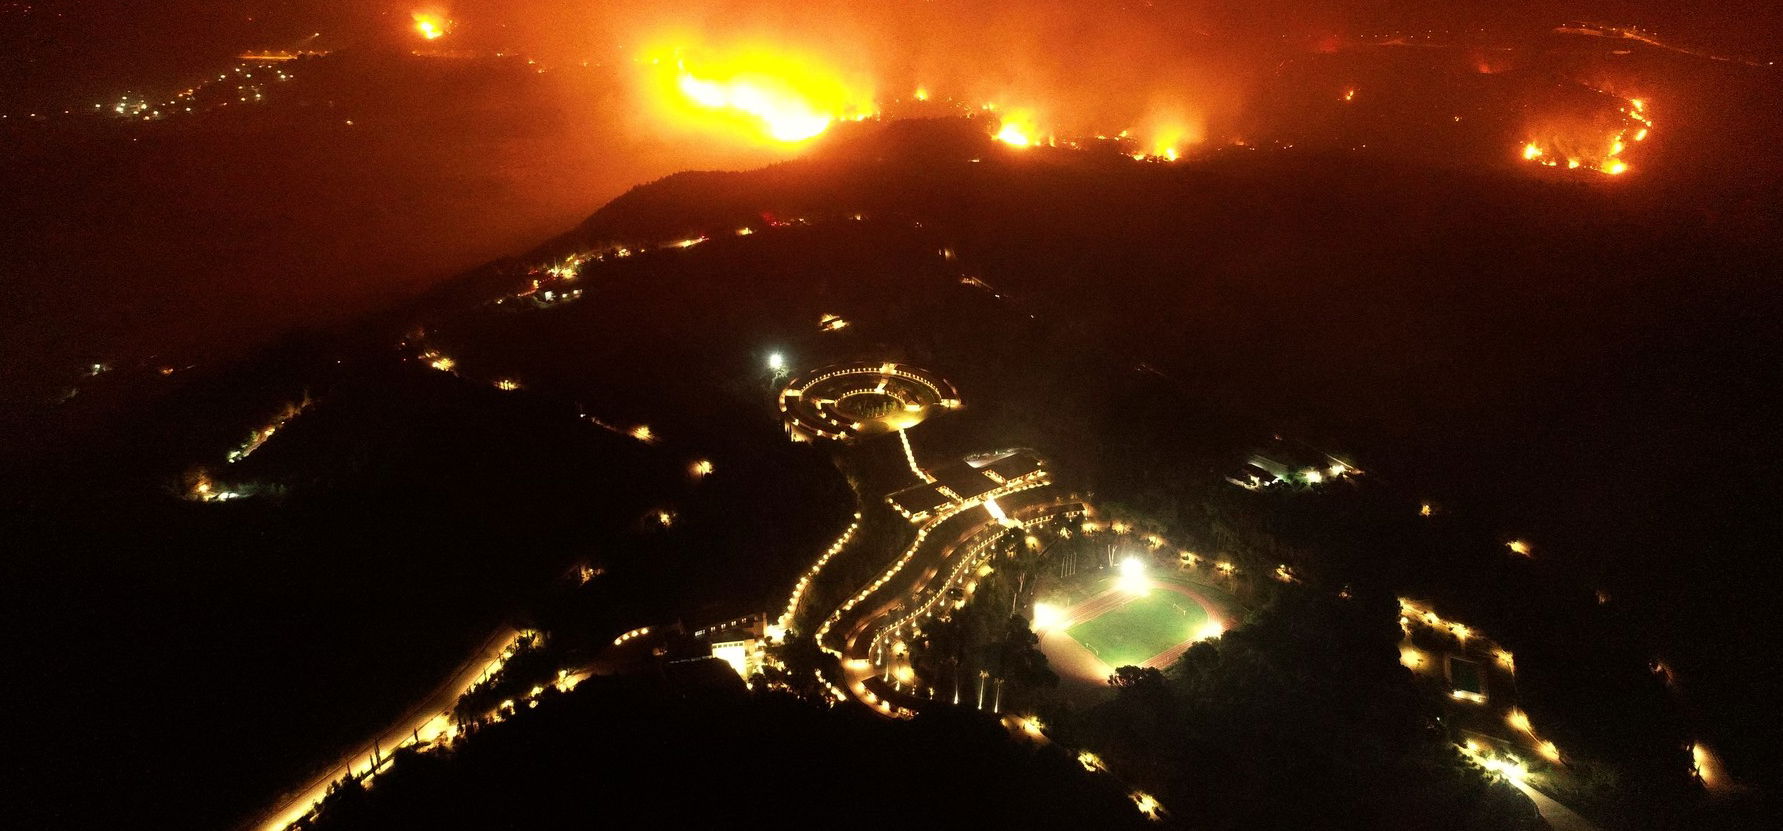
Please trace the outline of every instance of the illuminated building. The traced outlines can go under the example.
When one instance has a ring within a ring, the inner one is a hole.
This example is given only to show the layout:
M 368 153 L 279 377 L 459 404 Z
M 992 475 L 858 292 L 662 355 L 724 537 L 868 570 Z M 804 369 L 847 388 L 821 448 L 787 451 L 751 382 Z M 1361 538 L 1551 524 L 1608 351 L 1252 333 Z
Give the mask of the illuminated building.
M 1240 466 L 1226 477 L 1226 481 L 1249 490 L 1258 490 L 1277 485 L 1294 484 L 1314 486 L 1337 481 L 1360 475 L 1362 471 L 1350 463 L 1333 455 L 1301 443 L 1285 440 L 1278 437 L 1266 447 L 1252 452 Z
M 933 481 L 894 492 L 886 498 L 893 508 L 911 522 L 920 522 L 946 510 L 989 500 L 1047 480 L 1048 475 L 1040 458 L 1027 450 L 1011 451 L 991 457 L 956 461 L 929 472 Z
M 915 426 L 936 410 L 947 411 L 962 406 L 957 391 L 945 378 L 923 369 L 889 362 L 881 364 L 863 363 L 836 365 L 817 369 L 793 379 L 780 393 L 779 406 L 787 431 L 795 440 L 827 439 L 849 441 L 861 437 L 893 432 Z

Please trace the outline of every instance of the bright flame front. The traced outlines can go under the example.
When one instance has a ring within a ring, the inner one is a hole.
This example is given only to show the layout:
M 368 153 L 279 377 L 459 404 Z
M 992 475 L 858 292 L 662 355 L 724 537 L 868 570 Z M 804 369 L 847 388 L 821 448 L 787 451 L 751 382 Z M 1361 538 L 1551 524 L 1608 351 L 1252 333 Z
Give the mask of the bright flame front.
M 721 58 L 690 55 L 686 50 L 676 49 L 649 59 L 647 63 L 656 69 L 651 98 L 672 121 L 695 128 L 728 133 L 759 141 L 793 144 L 811 140 L 839 120 L 862 120 L 877 113 L 870 84 L 846 79 L 839 71 L 801 56 L 754 48 Z

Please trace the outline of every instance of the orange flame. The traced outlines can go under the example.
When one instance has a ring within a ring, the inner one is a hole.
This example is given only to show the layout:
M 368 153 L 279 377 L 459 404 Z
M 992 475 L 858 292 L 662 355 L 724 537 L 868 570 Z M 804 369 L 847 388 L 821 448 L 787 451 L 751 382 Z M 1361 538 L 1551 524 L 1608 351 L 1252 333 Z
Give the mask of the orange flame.
M 839 120 L 862 120 L 877 113 L 870 84 L 844 78 L 840 72 L 803 56 L 757 48 L 742 50 L 718 57 L 691 57 L 684 49 L 660 50 L 646 62 L 654 68 L 650 100 L 669 121 L 685 126 L 722 132 L 761 142 L 796 144 L 815 138 Z
M 411 17 L 416 31 L 421 37 L 427 40 L 435 40 L 446 35 L 452 27 L 453 23 L 443 14 L 430 10 L 418 10 L 411 13 Z
M 994 139 L 1014 147 L 1023 148 L 1041 143 L 1036 116 L 1032 110 L 1024 109 L 1013 109 L 1003 113 L 998 131 L 992 135 Z

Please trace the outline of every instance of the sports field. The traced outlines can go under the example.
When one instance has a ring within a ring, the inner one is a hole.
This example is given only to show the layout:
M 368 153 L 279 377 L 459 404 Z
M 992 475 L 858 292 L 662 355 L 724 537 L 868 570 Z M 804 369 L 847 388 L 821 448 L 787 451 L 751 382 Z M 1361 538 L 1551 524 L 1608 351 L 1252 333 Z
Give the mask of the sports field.
M 1070 627 L 1065 632 L 1109 667 L 1141 664 L 1186 640 L 1197 637 L 1209 620 L 1207 612 L 1193 598 L 1163 586 L 1155 586 L 1148 594 L 1130 600 L 1116 608 Z

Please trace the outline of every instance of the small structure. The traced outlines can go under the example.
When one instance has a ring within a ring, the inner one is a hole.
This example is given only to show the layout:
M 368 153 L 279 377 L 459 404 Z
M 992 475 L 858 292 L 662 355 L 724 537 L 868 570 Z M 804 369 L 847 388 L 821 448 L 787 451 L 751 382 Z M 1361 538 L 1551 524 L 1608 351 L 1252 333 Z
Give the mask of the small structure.
M 752 614 L 695 630 L 694 637 L 707 645 L 711 656 L 723 661 L 736 671 L 739 676 L 746 681 L 760 670 L 764 659 L 766 615 Z
M 1285 440 L 1278 436 L 1267 445 L 1250 453 L 1242 464 L 1225 477 L 1227 481 L 1240 487 L 1254 491 L 1280 485 L 1314 486 L 1359 475 L 1363 472 L 1348 461 L 1300 442 Z
M 896 511 L 912 522 L 921 522 L 950 506 L 982 502 L 1049 481 L 1043 461 L 1029 450 L 1011 450 L 949 463 L 929 472 L 932 481 L 892 493 L 886 499 Z

